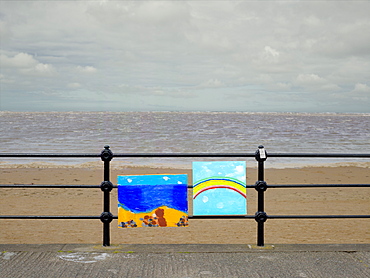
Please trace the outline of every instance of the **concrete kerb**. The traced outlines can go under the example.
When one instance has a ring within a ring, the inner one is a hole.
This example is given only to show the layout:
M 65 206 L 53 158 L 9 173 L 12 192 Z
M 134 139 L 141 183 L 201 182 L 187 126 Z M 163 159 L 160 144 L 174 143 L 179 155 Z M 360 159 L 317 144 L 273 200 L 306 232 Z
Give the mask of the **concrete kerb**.
M 191 253 L 238 253 L 261 252 L 370 252 L 370 244 L 282 244 L 266 245 L 262 247 L 246 244 L 164 244 L 160 245 L 154 244 L 128 244 L 112 245 L 108 247 L 105 247 L 101 245 L 87 244 L 0 244 L 0 252 L 41 252 L 94 252 L 117 253 Z
M 261 247 L 245 244 L 173 244 L 161 245 L 131 244 L 113 245 L 109 247 L 93 244 L 0 244 L 0 277 L 9 278 L 35 277 L 39 278 L 100 277 L 169 277 L 173 278 L 196 277 L 323 277 L 370 277 L 370 244 L 326 244 L 268 245 Z

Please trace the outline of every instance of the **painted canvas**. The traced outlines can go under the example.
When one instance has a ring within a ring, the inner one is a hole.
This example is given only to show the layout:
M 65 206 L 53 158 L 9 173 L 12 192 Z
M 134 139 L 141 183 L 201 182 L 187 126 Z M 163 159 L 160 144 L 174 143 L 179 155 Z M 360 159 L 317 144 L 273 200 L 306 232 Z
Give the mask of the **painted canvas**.
M 217 161 L 213 162 L 193 162 L 193 215 L 241 215 L 247 213 L 246 184 L 246 162 L 242 161 Z
M 118 176 L 118 222 L 120 228 L 147 227 L 184 227 L 188 226 L 188 211 L 187 190 L 188 176 L 185 174 L 167 174 L 162 175 L 140 175 Z

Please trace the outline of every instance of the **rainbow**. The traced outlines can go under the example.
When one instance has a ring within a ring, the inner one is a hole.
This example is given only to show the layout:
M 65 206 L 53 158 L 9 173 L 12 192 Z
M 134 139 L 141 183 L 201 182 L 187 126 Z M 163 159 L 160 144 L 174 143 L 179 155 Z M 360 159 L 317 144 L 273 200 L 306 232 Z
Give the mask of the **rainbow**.
M 194 184 L 193 187 L 193 199 L 194 199 L 201 193 L 207 190 L 219 188 L 225 188 L 233 190 L 237 192 L 246 198 L 246 188 L 245 184 L 236 179 L 221 177 L 211 177 L 213 178 L 208 178 L 200 181 Z

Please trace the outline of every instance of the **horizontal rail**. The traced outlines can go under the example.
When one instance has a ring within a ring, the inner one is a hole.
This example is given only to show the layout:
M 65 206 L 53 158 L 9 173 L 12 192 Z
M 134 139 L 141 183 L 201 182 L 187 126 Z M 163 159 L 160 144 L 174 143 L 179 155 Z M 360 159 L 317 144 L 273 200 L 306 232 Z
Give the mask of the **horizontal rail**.
M 113 157 L 255 157 L 255 153 L 115 153 Z M 320 154 L 312 153 L 267 153 L 268 157 L 308 157 L 321 158 L 347 158 L 351 157 L 356 158 L 370 158 L 370 154 L 351 154 L 329 153 L 325 154 L 325 153 Z
M 0 188 L 101 188 L 101 186 L 99 185 L 46 185 L 28 184 L 0 184 Z
M 115 153 L 113 157 L 255 157 L 254 153 L 245 154 L 247 153 Z M 0 157 L 22 157 L 20 158 L 29 157 L 61 157 L 59 158 L 68 157 L 72 158 L 95 157 L 100 157 L 102 154 L 86 154 L 78 153 L 74 154 L 70 153 L 52 153 L 48 154 L 42 153 L 0 153 Z
M 100 219 L 100 216 L 60 216 L 54 215 L 50 216 L 40 215 L 41 216 L 35 215 L 37 216 L 33 215 L 31 216 L 29 215 L 0 215 L 0 219 L 64 219 L 62 220 L 69 219 Z
M 346 187 L 350 188 L 363 187 L 370 187 L 370 184 L 294 184 L 274 185 L 270 185 L 270 184 L 266 187 L 271 188 L 319 188 L 317 187 L 323 188 L 328 187 L 326 188 L 335 187 Z M 0 188 L 101 188 L 101 185 L 50 185 L 28 184 L 0 184 Z M 255 188 L 255 185 L 246 185 L 246 188 Z M 113 185 L 113 188 L 118 188 L 118 185 Z M 193 188 L 193 186 L 188 184 L 188 188 Z
M 101 188 L 101 185 L 50 185 L 30 184 L 0 184 L 0 188 Z M 247 185 L 246 188 L 255 188 L 255 185 Z M 118 188 L 118 185 L 113 185 L 112 188 Z M 193 188 L 193 186 L 192 185 L 188 185 L 187 188 Z
M 326 219 L 333 218 L 331 219 L 338 218 L 370 218 L 370 215 L 268 215 L 267 218 L 270 219 Z
M 358 187 L 370 187 L 370 184 L 295 184 L 277 185 L 272 185 L 268 184 L 268 188 L 316 188 L 321 187 L 319 188 L 342 187 L 355 188 Z
M 97 154 L 89 153 L 85 154 L 79 153 L 48 153 L 50 154 L 42 153 L 0 153 L 0 157 L 16 157 L 14 158 L 20 157 L 24 158 L 25 157 L 35 157 L 33 158 L 41 157 L 45 157 L 49 158 L 56 157 L 61 158 L 65 157 L 72 158 L 83 158 L 92 157 L 96 158 L 97 157 L 101 157 L 101 154 Z
M 347 218 L 345 219 L 352 218 L 370 218 L 370 215 L 267 215 L 267 219 L 330 219 Z M 63 219 L 100 219 L 100 216 L 53 216 L 55 215 L 50 216 L 20 215 L 0 215 L 0 219 L 48 219 L 52 220 Z M 255 219 L 255 215 L 189 215 L 188 218 L 191 219 Z M 113 216 L 112 219 L 118 219 L 118 216 Z
M 116 153 L 112 157 L 176 157 L 255 157 L 255 153 Z M 351 154 L 329 153 L 268 153 L 268 157 L 301 157 L 324 158 L 370 158 L 370 154 Z M 81 153 L 52 153 L 48 154 L 42 153 L 0 153 L 0 157 L 23 157 L 49 157 L 47 158 L 55 157 L 64 158 L 62 157 L 76 158 L 101 157 L 101 154 L 89 153 L 85 154 Z
M 188 218 L 191 219 L 255 219 L 255 216 L 253 215 L 189 215 Z
M 349 157 L 356 158 L 370 158 L 370 154 L 348 154 L 330 153 L 268 153 L 268 157 L 303 157 L 322 158 L 351 158 Z
M 114 157 L 255 157 L 255 153 L 116 153 L 115 152 Z
M 267 219 L 306 219 L 308 218 L 313 219 L 334 218 L 370 218 L 370 215 L 267 215 Z M 189 215 L 188 218 L 191 219 L 218 219 L 216 218 L 223 219 L 255 219 L 255 215 L 203 215 Z

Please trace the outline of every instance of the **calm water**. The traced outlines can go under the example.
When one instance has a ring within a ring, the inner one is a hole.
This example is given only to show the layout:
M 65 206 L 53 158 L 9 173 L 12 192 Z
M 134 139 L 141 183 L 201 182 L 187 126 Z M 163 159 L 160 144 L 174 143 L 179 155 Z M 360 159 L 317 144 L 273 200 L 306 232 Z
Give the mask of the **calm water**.
M 100 153 L 104 145 L 109 144 L 113 152 L 120 153 L 151 152 L 167 153 L 172 152 L 237 152 L 254 153 L 259 145 L 264 145 L 267 151 L 273 153 L 311 153 L 315 152 L 326 153 L 370 153 L 370 114 L 312 114 L 278 113 L 231 113 L 209 112 L 128 112 L 117 113 L 97 112 L 0 112 L 0 140 L 2 153 L 86 153 Z M 369 162 L 369 159 L 285 159 L 269 158 L 268 163 L 273 167 L 283 167 L 326 162 Z M 165 165 L 189 166 L 193 159 L 117 159 L 123 164 Z M 71 163 L 83 163 L 87 159 L 71 160 L 59 159 L 51 162 L 60 164 Z M 0 158 L 3 163 L 30 163 L 23 159 Z M 247 165 L 255 164 L 253 158 L 248 158 Z

